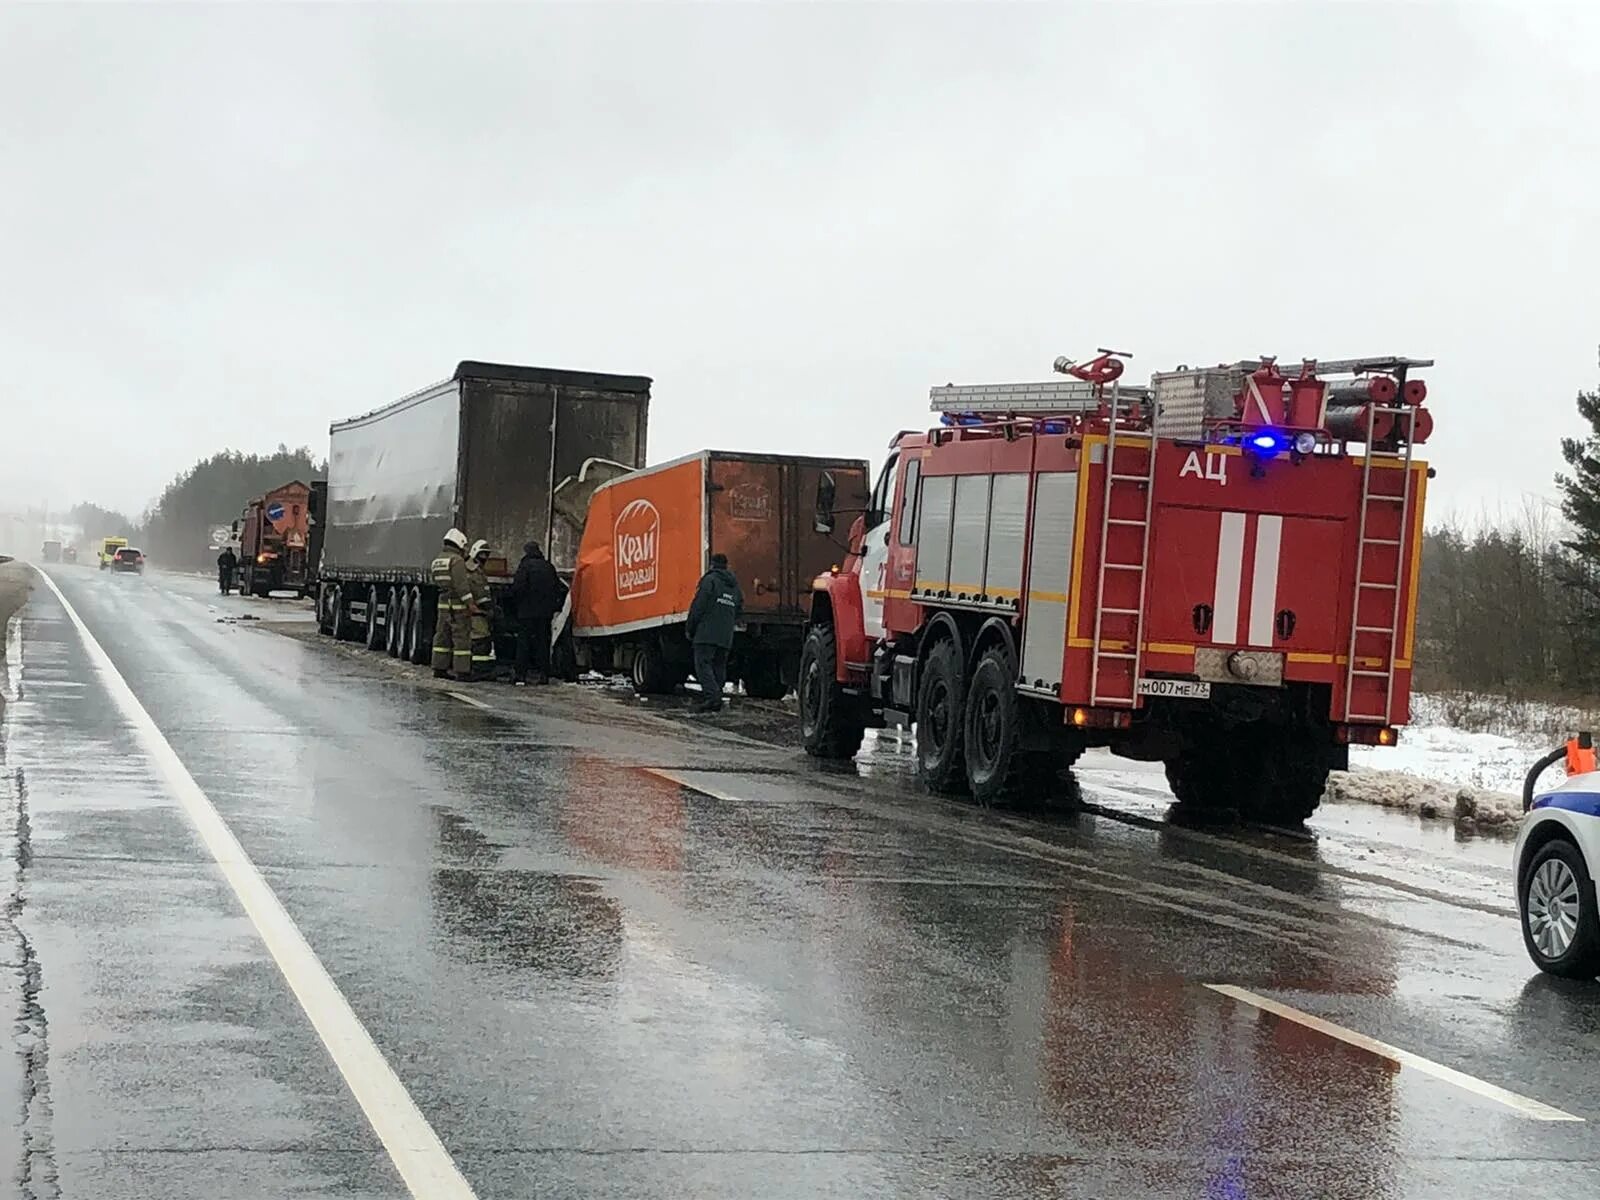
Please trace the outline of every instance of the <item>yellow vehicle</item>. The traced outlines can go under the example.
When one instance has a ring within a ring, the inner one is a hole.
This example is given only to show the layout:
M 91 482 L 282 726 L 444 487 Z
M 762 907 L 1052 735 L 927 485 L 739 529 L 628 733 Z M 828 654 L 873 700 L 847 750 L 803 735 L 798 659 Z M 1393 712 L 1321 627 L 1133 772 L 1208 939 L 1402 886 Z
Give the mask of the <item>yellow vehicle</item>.
M 128 546 L 128 539 L 121 537 L 107 537 L 102 539 L 98 557 L 100 570 L 106 570 L 112 563 L 118 549 Z

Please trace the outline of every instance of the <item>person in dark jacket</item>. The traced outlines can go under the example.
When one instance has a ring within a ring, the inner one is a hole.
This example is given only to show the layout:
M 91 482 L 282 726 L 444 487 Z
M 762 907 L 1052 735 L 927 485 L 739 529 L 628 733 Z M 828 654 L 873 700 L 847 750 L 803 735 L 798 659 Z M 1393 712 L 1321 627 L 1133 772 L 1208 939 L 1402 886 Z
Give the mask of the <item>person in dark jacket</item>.
M 509 592 L 511 611 L 517 626 L 514 678 L 516 686 L 526 686 L 531 667 L 535 684 L 550 683 L 552 622 L 565 601 L 567 589 L 537 542 L 530 541 L 526 544 Z
M 225 596 L 229 595 L 234 585 L 235 573 L 238 567 L 238 558 L 231 546 L 225 546 L 217 558 L 218 580 L 220 593 Z
M 700 581 L 688 615 L 686 633 L 693 644 L 695 673 L 703 694 L 700 711 L 715 712 L 724 708 L 723 691 L 726 680 L 728 660 L 737 622 L 742 612 L 742 592 L 724 554 L 711 555 L 711 566 Z

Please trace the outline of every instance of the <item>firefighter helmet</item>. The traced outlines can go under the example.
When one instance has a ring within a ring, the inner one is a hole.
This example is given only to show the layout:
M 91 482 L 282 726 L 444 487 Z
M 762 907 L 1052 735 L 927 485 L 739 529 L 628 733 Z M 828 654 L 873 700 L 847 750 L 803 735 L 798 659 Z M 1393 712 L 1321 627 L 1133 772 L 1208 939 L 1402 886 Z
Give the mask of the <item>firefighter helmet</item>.
M 487 556 L 490 550 L 489 543 L 484 539 L 479 539 L 473 543 L 468 555 L 469 558 L 475 560 L 482 556 Z
M 443 536 L 443 544 L 459 551 L 465 552 L 467 548 L 467 539 L 465 534 L 458 529 L 452 528 Z

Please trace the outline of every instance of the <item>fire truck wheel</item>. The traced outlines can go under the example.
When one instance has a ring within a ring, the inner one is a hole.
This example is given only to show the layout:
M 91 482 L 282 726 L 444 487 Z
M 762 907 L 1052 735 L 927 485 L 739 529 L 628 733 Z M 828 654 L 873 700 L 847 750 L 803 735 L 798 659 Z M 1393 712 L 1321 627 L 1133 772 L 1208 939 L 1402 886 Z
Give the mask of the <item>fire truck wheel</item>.
M 1264 746 L 1259 760 L 1241 780 L 1240 810 L 1246 818 L 1268 824 L 1292 826 L 1304 823 L 1318 807 L 1325 791 L 1329 769 L 1317 746 L 1291 737 L 1278 744 Z
M 831 624 L 812 627 L 802 650 L 797 688 L 803 745 L 808 754 L 823 759 L 849 760 L 857 753 L 864 737 L 864 725 L 852 698 L 844 694 L 835 678 L 836 650 L 835 632 Z
M 967 689 L 963 736 L 966 778 L 974 800 L 985 806 L 1007 799 L 1025 801 L 1044 786 L 1047 776 L 1052 774 L 1047 756 L 1025 751 L 1019 745 L 1020 717 L 1014 683 L 1016 673 L 1009 654 L 1001 647 L 991 647 L 980 658 Z
M 1187 747 L 1176 759 L 1166 762 L 1166 773 L 1169 785 L 1179 806 L 1197 813 L 1211 813 L 1237 809 L 1241 800 L 1235 784 L 1235 776 L 1225 752 L 1209 744 L 1202 746 Z
M 917 774 L 927 790 L 934 793 L 951 794 L 960 791 L 967 782 L 963 761 L 964 695 L 959 651 L 949 639 L 941 639 L 930 652 L 923 669 L 917 704 Z
M 1068 769 L 1081 751 L 1075 749 L 1067 752 L 1052 750 L 1029 750 L 1017 752 L 1013 769 L 1014 786 L 1009 795 L 1009 802 L 1015 807 L 1036 811 L 1073 812 L 1081 806 L 1081 794 L 1077 779 Z

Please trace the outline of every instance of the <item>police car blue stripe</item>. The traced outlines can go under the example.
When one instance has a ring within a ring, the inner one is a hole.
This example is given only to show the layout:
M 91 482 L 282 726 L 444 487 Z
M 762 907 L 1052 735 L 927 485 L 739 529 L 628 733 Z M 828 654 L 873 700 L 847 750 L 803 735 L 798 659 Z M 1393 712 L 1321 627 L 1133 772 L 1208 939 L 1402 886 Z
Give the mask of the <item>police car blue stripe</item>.
M 1549 808 L 1567 811 L 1586 816 L 1600 817 L 1600 793 L 1562 791 L 1550 793 L 1535 799 L 1532 805 L 1533 809 Z

